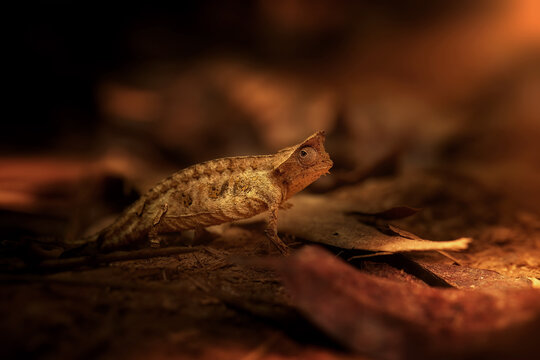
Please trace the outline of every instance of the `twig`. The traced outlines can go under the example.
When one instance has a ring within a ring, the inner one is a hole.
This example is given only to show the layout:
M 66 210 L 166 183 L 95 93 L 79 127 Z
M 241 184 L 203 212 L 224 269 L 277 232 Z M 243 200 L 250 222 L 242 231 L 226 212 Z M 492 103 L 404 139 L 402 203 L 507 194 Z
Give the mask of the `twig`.
M 396 254 L 393 252 L 376 252 L 376 253 L 361 255 L 353 256 L 348 258 L 347 261 L 350 261 L 356 259 L 362 259 L 367 258 L 380 256 L 391 255 Z
M 438 253 L 449 259 L 453 261 L 455 265 L 461 266 L 462 265 L 460 261 L 456 258 L 453 256 L 449 254 L 445 251 L 441 250 L 437 250 Z
M 90 256 L 60 259 L 45 260 L 33 266 L 16 266 L 7 270 L 10 272 L 29 272 L 38 270 L 45 271 L 62 271 L 76 268 L 84 266 L 95 266 L 102 264 L 120 261 L 143 259 L 180 254 L 190 253 L 200 251 L 202 247 L 170 247 L 159 249 L 147 249 L 132 251 L 123 251 L 106 254 Z
M 36 275 L 22 275 L 0 274 L 0 283 L 37 283 L 58 284 L 70 286 L 79 286 L 105 288 L 111 288 L 131 290 L 147 292 L 152 291 L 158 291 L 176 293 L 185 289 L 179 286 L 174 286 L 169 284 L 165 285 L 161 283 L 149 282 L 125 281 L 102 279 L 88 279 L 77 277 L 63 277 Z

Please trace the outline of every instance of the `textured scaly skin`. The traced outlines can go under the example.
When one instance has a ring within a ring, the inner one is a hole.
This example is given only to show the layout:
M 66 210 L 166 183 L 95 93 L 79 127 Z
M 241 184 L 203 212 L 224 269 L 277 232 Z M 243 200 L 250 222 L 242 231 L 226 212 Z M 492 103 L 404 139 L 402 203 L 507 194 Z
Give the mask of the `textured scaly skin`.
M 248 218 L 266 211 L 270 214 L 266 234 L 282 252 L 287 252 L 286 247 L 277 236 L 277 210 L 282 203 L 295 193 L 301 190 L 330 169 L 332 163 L 323 146 L 324 132 L 318 132 L 299 144 L 282 150 L 273 155 L 222 158 L 194 165 L 178 172 L 160 182 L 126 210 L 114 223 L 95 236 L 92 243 L 95 251 L 105 252 L 157 237 L 161 234 L 178 232 L 189 229 L 198 229 L 231 221 Z M 317 162 L 309 166 L 303 166 L 299 160 L 299 151 L 307 147 L 315 148 L 317 152 Z

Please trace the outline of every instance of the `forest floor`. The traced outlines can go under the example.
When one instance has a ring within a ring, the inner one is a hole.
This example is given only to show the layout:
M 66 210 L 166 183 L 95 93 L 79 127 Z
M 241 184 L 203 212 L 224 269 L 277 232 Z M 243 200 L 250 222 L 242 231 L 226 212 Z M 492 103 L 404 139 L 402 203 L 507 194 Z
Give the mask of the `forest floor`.
M 465 251 L 411 251 L 352 258 L 373 253 L 323 244 L 325 252 L 309 254 L 316 242 L 281 231 L 281 236 L 295 251 L 292 257 L 285 259 L 270 245 L 264 235 L 262 223 L 227 225 L 217 229 L 213 240 L 200 245 L 174 247 L 179 253 L 154 257 L 152 249 L 141 250 L 144 258 L 95 264 L 71 268 L 43 269 L 14 243 L 36 241 L 36 234 L 67 228 L 65 217 L 36 211 L 4 211 L 2 218 L 7 231 L 3 243 L 2 295 L 0 308 L 3 358 L 27 357 L 44 359 L 63 358 L 293 359 L 405 358 L 426 355 L 469 357 L 486 353 L 493 357 L 525 357 L 534 347 L 534 337 L 540 333 L 540 264 L 540 219 L 532 212 L 520 211 L 504 197 L 489 191 L 471 178 L 443 173 L 415 172 L 371 179 L 320 195 L 329 205 L 347 199 L 358 206 L 358 211 L 375 213 L 400 205 L 423 209 L 417 213 L 391 222 L 426 239 L 441 240 L 469 237 L 473 240 Z M 376 283 L 358 297 L 347 282 L 334 289 L 344 279 L 332 279 L 333 266 L 343 266 L 343 271 L 354 271 L 348 279 L 368 275 L 357 280 L 360 288 L 371 281 Z M 428 353 L 411 346 L 422 341 L 404 336 L 413 324 L 420 329 L 419 337 L 432 344 Z M 463 322 L 444 330 L 444 317 L 458 317 Z M 449 353 L 444 340 L 451 332 L 455 353 Z M 360 322 L 368 326 L 353 336 L 349 334 Z M 310 218 L 302 219 L 302 212 L 297 212 L 300 227 L 310 223 Z M 339 308 L 352 299 L 356 305 L 341 312 Z M 328 254 L 340 264 L 326 264 Z M 83 190 L 79 182 L 71 189 L 76 193 Z M 301 264 L 312 256 L 311 269 Z M 357 347 L 367 338 L 373 346 Z M 380 344 L 390 344 L 391 352 L 383 351 Z M 440 299 L 434 303 L 425 303 L 425 299 L 434 297 Z M 433 318 L 423 319 L 424 312 L 433 312 Z M 392 326 L 377 323 L 389 318 Z M 104 201 L 99 197 L 90 197 L 92 202 Z M 511 340 L 496 343 L 501 336 Z M 532 334 L 517 338 L 511 334 Z M 331 305 L 336 313 L 326 313 Z M 493 316 L 481 317 L 488 310 Z

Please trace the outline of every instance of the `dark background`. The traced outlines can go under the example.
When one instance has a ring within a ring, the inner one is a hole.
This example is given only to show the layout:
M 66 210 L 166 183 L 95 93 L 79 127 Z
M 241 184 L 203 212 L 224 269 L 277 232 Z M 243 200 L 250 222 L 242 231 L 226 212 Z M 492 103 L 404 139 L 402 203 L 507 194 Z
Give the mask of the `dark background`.
M 488 163 L 490 168 L 478 172 L 489 180 L 508 175 L 506 163 L 512 164 L 516 178 L 534 177 L 539 130 L 538 85 L 540 30 L 536 1 L 400 1 L 361 2 L 351 1 L 260 1 L 199 1 L 170 4 L 40 1 L 19 9 L 8 37 L 16 45 L 14 66 L 8 77 L 15 80 L 7 105 L 0 148 L 4 154 L 61 154 L 100 157 L 115 148 L 151 162 L 165 161 L 175 168 L 219 156 L 272 152 L 322 128 L 329 132 L 329 147 L 335 158 L 336 170 L 361 169 L 397 151 L 403 164 L 425 167 L 448 166 L 469 170 Z M 503 188 L 518 186 L 513 179 L 496 179 L 505 182 Z

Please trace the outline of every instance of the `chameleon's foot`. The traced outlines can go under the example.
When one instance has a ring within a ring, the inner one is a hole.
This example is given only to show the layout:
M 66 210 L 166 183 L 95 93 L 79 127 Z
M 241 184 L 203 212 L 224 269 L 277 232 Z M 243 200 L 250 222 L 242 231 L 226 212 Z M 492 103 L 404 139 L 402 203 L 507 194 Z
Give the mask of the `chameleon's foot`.
M 154 237 L 149 239 L 149 244 L 151 248 L 158 248 L 162 247 L 162 240 L 158 237 Z
M 277 235 L 274 234 L 270 234 L 266 233 L 268 238 L 272 243 L 280 252 L 282 255 L 287 256 L 291 254 L 291 250 L 290 249 Z

